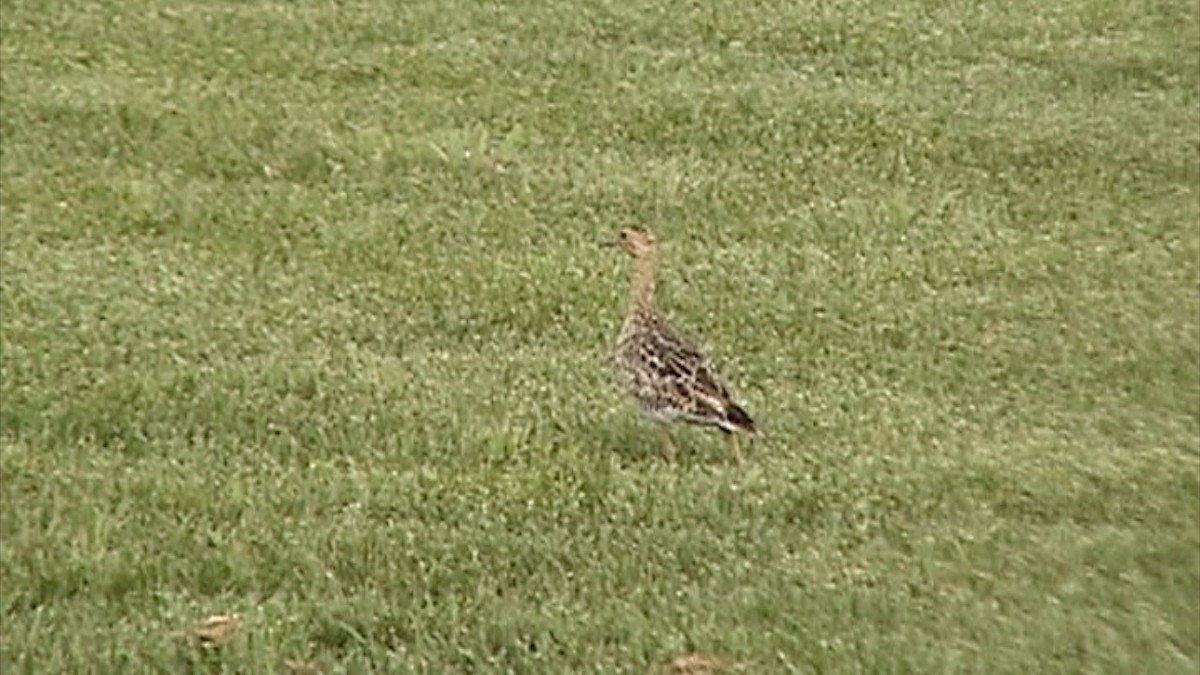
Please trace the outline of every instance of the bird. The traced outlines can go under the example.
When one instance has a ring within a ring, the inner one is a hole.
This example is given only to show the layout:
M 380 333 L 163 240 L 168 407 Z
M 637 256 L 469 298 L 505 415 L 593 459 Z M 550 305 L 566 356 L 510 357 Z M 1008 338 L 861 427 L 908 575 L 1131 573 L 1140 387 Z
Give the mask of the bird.
M 620 229 L 616 244 L 633 259 L 628 310 L 615 343 L 613 359 L 618 382 L 622 389 L 636 401 L 642 414 L 660 423 L 660 438 L 667 461 L 673 463 L 678 453 L 667 425 L 676 421 L 717 428 L 728 437 L 734 459 L 740 463 L 742 458 L 738 434 L 755 435 L 758 427 L 747 412 L 732 396 L 705 353 L 672 325 L 656 303 L 655 278 L 658 261 L 658 240 L 646 226 L 636 225 Z

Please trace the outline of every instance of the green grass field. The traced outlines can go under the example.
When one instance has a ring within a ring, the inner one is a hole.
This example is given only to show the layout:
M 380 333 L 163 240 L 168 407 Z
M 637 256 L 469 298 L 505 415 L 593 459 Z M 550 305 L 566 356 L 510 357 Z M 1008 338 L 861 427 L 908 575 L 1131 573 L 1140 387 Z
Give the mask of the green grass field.
M 323 673 L 648 673 L 686 652 L 714 653 L 737 673 L 1196 673 L 1200 665 L 1200 10 L 1193 1 L 607 2 L 107 2 L 8 0 L 0 11 L 0 378 L 0 673 L 274 673 L 299 658 Z M 601 245 L 634 221 L 654 226 L 664 243 L 661 285 L 668 312 L 706 347 L 765 431 L 736 466 L 717 433 L 679 428 L 680 462 L 664 463 L 654 431 L 614 389 L 607 358 L 627 298 L 626 259 Z M 242 630 L 223 646 L 191 647 L 173 635 L 204 616 L 238 612 Z

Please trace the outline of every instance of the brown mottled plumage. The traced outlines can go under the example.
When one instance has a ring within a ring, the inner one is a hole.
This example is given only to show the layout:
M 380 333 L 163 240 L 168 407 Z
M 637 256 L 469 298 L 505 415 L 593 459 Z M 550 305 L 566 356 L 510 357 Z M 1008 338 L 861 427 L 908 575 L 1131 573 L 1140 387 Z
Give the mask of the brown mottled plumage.
M 741 455 L 737 439 L 737 432 L 752 434 L 756 431 L 755 423 L 741 406 L 734 401 L 704 353 L 695 345 L 673 328 L 655 305 L 654 278 L 657 259 L 657 240 L 646 228 L 632 227 L 620 231 L 619 245 L 635 260 L 630 307 L 616 344 L 615 365 L 618 378 L 624 390 L 636 399 L 642 412 L 653 419 L 664 423 L 679 420 L 694 424 L 716 427 L 729 434 L 735 457 L 740 461 Z M 675 448 L 664 426 L 662 438 L 668 459 L 674 459 Z

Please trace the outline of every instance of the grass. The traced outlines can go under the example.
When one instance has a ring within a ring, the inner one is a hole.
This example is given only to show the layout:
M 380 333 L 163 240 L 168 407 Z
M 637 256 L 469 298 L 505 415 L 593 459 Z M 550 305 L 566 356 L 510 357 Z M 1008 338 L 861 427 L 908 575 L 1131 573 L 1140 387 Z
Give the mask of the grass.
M 290 658 L 311 661 L 324 672 L 644 673 L 691 650 L 717 654 L 747 673 L 1195 673 L 1200 661 L 1200 16 L 1192 2 L 668 2 L 98 2 L 11 0 L 0 14 L 0 443 L 0 668 L 2 672 L 275 672 Z M 743 466 L 729 464 L 719 436 L 681 429 L 679 465 L 661 462 L 654 433 L 614 391 L 605 358 L 625 300 L 624 260 L 597 245 L 630 221 L 652 224 L 665 242 L 663 287 L 671 313 L 706 344 L 766 431 Z M 242 631 L 222 647 L 191 648 L 170 636 L 211 614 L 239 613 Z

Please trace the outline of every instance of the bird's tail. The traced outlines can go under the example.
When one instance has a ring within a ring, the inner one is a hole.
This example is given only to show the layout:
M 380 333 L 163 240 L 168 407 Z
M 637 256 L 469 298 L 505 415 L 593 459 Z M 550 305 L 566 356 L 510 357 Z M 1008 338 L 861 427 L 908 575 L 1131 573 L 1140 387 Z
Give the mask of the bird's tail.
M 727 405 L 724 415 L 726 423 L 732 428 L 742 431 L 748 434 L 755 434 L 757 431 L 757 425 L 744 409 L 732 402 Z

